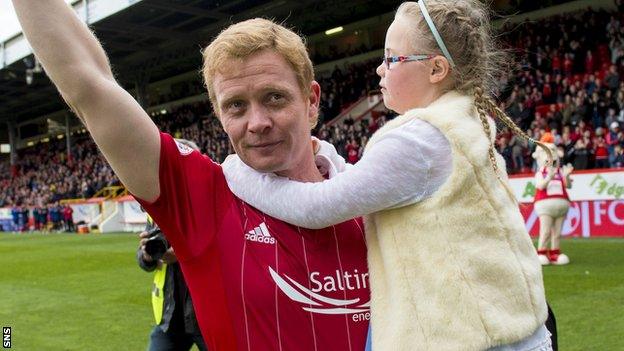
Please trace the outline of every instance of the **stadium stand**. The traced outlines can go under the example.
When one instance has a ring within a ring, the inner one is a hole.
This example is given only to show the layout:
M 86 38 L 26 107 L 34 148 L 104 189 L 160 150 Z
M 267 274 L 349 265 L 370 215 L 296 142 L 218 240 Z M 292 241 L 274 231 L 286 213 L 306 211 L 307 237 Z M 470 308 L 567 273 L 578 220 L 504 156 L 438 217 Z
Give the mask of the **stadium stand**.
M 624 122 L 624 85 L 621 78 L 624 73 L 624 32 L 620 23 L 624 19 L 621 12 L 609 12 L 588 10 L 554 17 L 530 23 L 524 23 L 522 31 L 512 31 L 510 26 L 503 27 L 506 42 L 515 50 L 515 74 L 511 76 L 507 84 L 507 91 L 503 91 L 501 105 L 520 127 L 538 139 L 546 132 L 551 132 L 555 137 L 555 143 L 563 149 L 565 156 L 563 161 L 572 163 L 577 170 L 593 168 L 622 167 L 618 153 L 624 143 L 624 136 L 620 129 Z M 512 135 L 507 128 L 503 128 L 497 137 L 498 151 L 505 157 L 509 173 L 528 172 L 533 168 L 532 149 L 522 140 Z
M 42 206 L 69 198 L 90 198 L 100 189 L 108 186 L 119 185 L 119 181 L 106 162 L 91 139 L 84 136 L 72 145 L 71 160 L 66 157 L 65 143 L 61 141 L 54 141 L 24 150 L 19 156 L 17 164 L 11 170 L 6 162 L 2 163 L 0 175 L 0 185 L 2 189 L 2 196 L 0 196 L 0 207 L 13 205 Z
M 520 127 L 537 139 L 546 132 L 553 133 L 556 143 L 564 152 L 564 162 L 570 162 L 578 169 L 622 167 L 624 142 L 624 73 L 624 15 L 622 11 L 585 10 L 524 23 L 503 25 L 500 29 L 501 37 L 512 52 L 512 72 L 503 83 L 499 94 L 500 104 Z M 69 198 L 88 198 L 104 187 L 119 185 L 119 181 L 86 133 L 74 136 L 69 157 L 63 140 L 55 140 L 19 150 L 16 164 L 11 167 L 7 158 L 0 161 L 0 206 L 42 206 Z M 357 162 L 369 137 L 394 115 L 388 111 L 372 114 L 370 118 L 348 116 L 336 123 L 330 123 L 333 119 L 355 102 L 376 91 L 378 82 L 375 72 L 379 60 L 367 60 L 335 66 L 329 75 L 319 77 L 323 95 L 319 121 L 314 134 L 334 144 L 339 152 L 351 163 Z M 175 136 L 196 141 L 202 151 L 218 162 L 234 151 L 205 98 L 197 101 L 150 112 L 152 117 L 162 130 Z M 529 173 L 535 169 L 531 154 L 534 148 L 502 126 L 497 137 L 497 148 L 506 160 L 509 173 Z M 203 84 L 196 79 L 173 84 L 167 93 L 150 93 L 148 105 L 153 106 L 204 94 Z M 345 48 L 341 51 L 331 46 L 328 54 L 322 53 L 315 55 L 316 60 L 326 62 L 379 49 L 381 42 L 369 47 Z

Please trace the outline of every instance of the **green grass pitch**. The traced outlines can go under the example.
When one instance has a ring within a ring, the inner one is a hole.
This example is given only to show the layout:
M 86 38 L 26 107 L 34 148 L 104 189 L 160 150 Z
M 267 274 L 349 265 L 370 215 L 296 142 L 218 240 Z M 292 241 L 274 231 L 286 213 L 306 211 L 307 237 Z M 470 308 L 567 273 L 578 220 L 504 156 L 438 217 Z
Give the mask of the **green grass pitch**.
M 143 272 L 136 264 L 134 254 L 139 240 L 134 234 L 91 234 L 87 235 L 65 234 L 14 234 L 0 233 L 0 326 L 12 326 L 12 350 L 145 350 L 153 323 L 150 301 L 151 274 Z M 548 299 L 557 316 L 560 351 L 621 350 L 624 337 L 624 239 L 565 239 L 562 243 L 563 251 L 570 256 L 572 262 L 569 266 L 545 267 L 544 274 Z

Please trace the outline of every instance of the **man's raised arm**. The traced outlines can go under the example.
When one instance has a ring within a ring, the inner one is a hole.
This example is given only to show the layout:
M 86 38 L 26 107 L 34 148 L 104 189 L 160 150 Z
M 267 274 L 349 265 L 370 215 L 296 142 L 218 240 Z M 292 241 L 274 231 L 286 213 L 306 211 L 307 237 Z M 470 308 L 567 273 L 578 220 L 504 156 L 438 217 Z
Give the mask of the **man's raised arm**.
M 127 188 L 136 195 L 148 201 L 154 201 L 159 195 L 158 171 L 160 148 L 160 140 L 157 127 L 134 99 L 118 85 L 113 76 L 106 54 L 98 41 L 88 28 L 75 14 L 72 8 L 62 0 L 12 0 L 23 30 L 37 57 L 65 100 L 84 123 L 115 172 Z

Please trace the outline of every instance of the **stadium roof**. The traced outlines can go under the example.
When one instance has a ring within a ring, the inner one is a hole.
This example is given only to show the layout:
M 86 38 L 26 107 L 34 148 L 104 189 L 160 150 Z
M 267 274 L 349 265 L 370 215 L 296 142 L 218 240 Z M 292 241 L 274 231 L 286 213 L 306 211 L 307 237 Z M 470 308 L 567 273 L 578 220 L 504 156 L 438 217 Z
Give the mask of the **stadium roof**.
M 304 34 L 309 35 L 340 25 L 393 11 L 401 1 L 379 0 L 352 0 L 348 1 L 312 0 L 245 0 L 223 1 L 189 0 L 143 0 L 92 25 L 108 54 L 118 79 L 125 88 L 132 89 L 137 80 L 153 82 L 201 68 L 201 49 L 221 30 L 228 24 L 255 17 L 273 18 L 295 28 Z M 26 84 L 26 60 L 19 60 L 0 71 L 0 122 L 10 120 L 19 122 L 65 109 L 64 103 L 44 73 L 36 75 L 31 85 Z

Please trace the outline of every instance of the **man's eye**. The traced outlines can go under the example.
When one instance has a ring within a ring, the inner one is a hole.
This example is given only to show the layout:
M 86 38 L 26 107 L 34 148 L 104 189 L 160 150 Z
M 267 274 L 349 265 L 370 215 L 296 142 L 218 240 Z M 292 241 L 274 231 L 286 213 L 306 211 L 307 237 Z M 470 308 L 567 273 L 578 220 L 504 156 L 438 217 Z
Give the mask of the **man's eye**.
M 282 94 L 278 93 L 271 93 L 269 96 L 269 101 L 272 102 L 281 102 L 284 98 L 284 96 Z
M 241 110 L 243 107 L 244 109 L 244 103 L 241 101 L 232 101 L 226 105 L 226 109 L 229 111 L 233 111 L 235 112 Z

